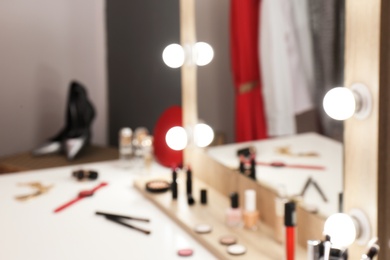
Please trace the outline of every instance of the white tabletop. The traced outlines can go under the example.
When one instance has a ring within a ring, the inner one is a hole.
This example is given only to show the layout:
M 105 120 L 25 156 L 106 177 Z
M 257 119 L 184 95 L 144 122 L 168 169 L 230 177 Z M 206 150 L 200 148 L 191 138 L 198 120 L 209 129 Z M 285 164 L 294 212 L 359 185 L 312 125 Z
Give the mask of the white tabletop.
M 38 260 L 53 259 L 81 260 L 90 259 L 183 259 L 177 255 L 177 249 L 188 248 L 194 249 L 194 254 L 188 259 L 216 259 L 210 253 L 139 193 L 133 186 L 133 179 L 146 171 L 124 169 L 119 167 L 117 160 L 108 162 L 83 165 L 82 168 L 97 170 L 99 174 L 99 179 L 95 181 L 78 182 L 71 177 L 71 171 L 81 166 L 64 167 L 4 175 L 0 176 L 0 259 L 13 260 L 40 259 Z M 135 220 L 128 223 L 151 230 L 151 234 L 147 235 L 109 221 L 102 217 L 94 214 L 97 210 L 119 214 L 149 218 L 151 223 L 142 223 Z M 33 189 L 17 184 L 38 181 L 45 185 L 55 185 L 48 193 L 24 202 L 15 200 L 15 196 L 31 192 Z M 74 198 L 80 190 L 90 189 L 104 181 L 108 182 L 108 186 L 102 188 L 96 192 L 94 196 L 85 198 L 60 212 L 52 213 L 55 208 Z M 156 174 L 170 172 L 170 169 L 154 164 L 150 172 Z
M 251 146 L 254 146 L 256 150 L 256 162 L 271 162 L 280 161 L 287 164 L 298 165 L 324 166 L 325 170 L 319 170 L 292 168 L 278 168 L 266 166 L 256 166 L 256 179 L 278 191 L 284 192 L 288 197 L 300 194 L 309 176 L 320 186 L 329 202 L 324 202 L 321 196 L 311 184 L 307 190 L 304 197 L 305 204 L 309 206 L 315 206 L 322 215 L 328 216 L 338 211 L 339 203 L 339 194 L 343 189 L 343 148 L 341 143 L 315 133 L 306 133 L 297 135 L 264 140 L 230 144 L 209 148 L 207 152 L 213 158 L 217 161 L 230 168 L 238 169 L 239 164 L 239 160 L 237 156 L 237 150 Z M 315 152 L 319 156 L 290 156 L 281 154 L 276 151 L 281 147 L 288 147 L 292 154 Z

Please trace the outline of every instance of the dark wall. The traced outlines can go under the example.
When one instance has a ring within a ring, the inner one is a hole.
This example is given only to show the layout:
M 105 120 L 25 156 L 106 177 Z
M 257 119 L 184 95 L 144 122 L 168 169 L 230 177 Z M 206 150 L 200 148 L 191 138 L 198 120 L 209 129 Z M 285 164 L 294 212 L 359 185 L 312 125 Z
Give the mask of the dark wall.
M 154 126 L 161 113 L 170 105 L 181 105 L 181 82 L 180 69 L 171 69 L 162 62 L 162 51 L 169 43 L 180 43 L 179 2 L 170 0 L 135 0 L 131 1 L 125 0 L 111 0 L 106 2 L 107 10 L 107 17 L 108 75 L 109 145 L 118 145 L 118 132 L 120 128 L 127 126 L 133 129 L 140 126 L 147 127 L 152 134 Z

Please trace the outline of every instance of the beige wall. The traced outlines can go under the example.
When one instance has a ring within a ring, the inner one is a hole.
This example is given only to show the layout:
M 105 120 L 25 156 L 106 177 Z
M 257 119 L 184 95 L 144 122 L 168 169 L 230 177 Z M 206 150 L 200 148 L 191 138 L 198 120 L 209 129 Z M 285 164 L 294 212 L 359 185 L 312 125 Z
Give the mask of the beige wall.
M 106 144 L 107 120 L 106 110 L 107 104 L 105 48 L 105 8 L 103 0 L 86 0 L 82 1 L 72 0 L 37 0 L 33 1 L 21 0 L 1 0 L 0 5 L 0 156 L 30 150 L 59 131 L 63 126 L 65 118 L 65 107 L 69 83 L 73 79 L 80 81 L 88 88 L 89 95 L 98 113 L 93 125 L 93 142 L 99 144 Z

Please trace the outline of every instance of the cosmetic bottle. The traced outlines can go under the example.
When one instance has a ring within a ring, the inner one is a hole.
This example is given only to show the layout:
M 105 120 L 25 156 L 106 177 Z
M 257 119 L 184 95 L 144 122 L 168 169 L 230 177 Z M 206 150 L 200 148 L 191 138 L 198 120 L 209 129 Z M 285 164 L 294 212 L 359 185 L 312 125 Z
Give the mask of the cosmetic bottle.
M 205 189 L 201 189 L 200 192 L 200 200 L 202 205 L 206 205 L 207 203 L 207 190 Z
M 286 239 L 285 237 L 286 255 L 286 260 L 295 260 L 295 237 L 296 215 L 296 206 L 294 201 L 290 201 L 284 204 L 284 215 L 285 233 Z
M 307 259 L 310 260 L 319 260 L 321 256 L 321 241 L 319 240 L 308 240 L 307 243 Z
M 173 168 L 172 171 L 172 180 L 171 187 L 172 195 L 172 199 L 176 200 L 178 195 L 177 178 L 177 174 L 176 169 Z
M 285 229 L 284 222 L 284 206 L 286 202 L 288 202 L 286 198 L 284 197 L 276 197 L 275 200 L 275 213 L 274 232 L 275 240 L 280 243 L 284 242 Z
M 259 213 L 257 209 L 256 208 L 256 191 L 251 189 L 247 189 L 249 190 L 245 190 L 245 209 L 243 215 L 244 223 L 244 227 L 252 230 L 256 230 L 258 227 L 257 225 L 259 217 Z
M 127 127 L 125 127 L 120 130 L 119 135 L 119 159 L 122 167 L 127 168 L 131 166 L 132 152 L 132 132 L 131 128 Z
M 227 209 L 226 214 L 226 224 L 231 227 L 236 227 L 241 226 L 242 220 L 242 212 L 239 206 L 239 197 L 238 193 L 234 192 L 230 194 L 231 206 L 231 207 Z
M 274 204 L 275 210 L 274 233 L 275 240 L 280 243 L 283 243 L 285 240 L 285 235 L 284 214 L 284 206 L 288 201 L 286 191 L 286 187 L 283 185 L 279 185 L 276 190 L 278 195 L 276 196 L 274 202 L 276 203 Z
M 191 167 L 188 167 L 186 172 L 187 176 L 186 181 L 186 191 L 187 195 L 192 195 L 192 172 L 190 168 Z

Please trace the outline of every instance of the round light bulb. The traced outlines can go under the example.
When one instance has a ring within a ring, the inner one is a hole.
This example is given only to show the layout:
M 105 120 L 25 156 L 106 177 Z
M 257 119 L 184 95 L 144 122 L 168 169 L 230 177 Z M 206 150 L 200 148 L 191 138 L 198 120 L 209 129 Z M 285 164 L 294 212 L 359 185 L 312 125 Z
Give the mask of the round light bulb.
M 199 66 L 203 66 L 209 64 L 213 58 L 214 54 L 213 48 L 207 43 L 203 42 L 196 42 L 193 49 L 194 51 L 194 57 L 195 63 Z
M 183 150 L 187 145 L 187 134 L 184 128 L 179 126 L 175 126 L 168 130 L 168 131 L 165 138 L 167 144 L 171 149 L 179 151 L 179 150 Z
M 164 63 L 168 66 L 172 68 L 177 68 L 183 65 L 184 64 L 185 56 L 184 50 L 182 46 L 178 44 L 169 44 L 164 50 L 162 55 Z
M 354 242 L 357 234 L 355 225 L 353 220 L 348 214 L 342 213 L 337 213 L 332 215 L 326 220 L 323 233 L 330 236 L 331 242 L 335 247 L 343 249 L 346 248 Z
M 345 87 L 336 87 L 327 92 L 323 100 L 323 106 L 326 113 L 332 118 L 338 120 L 345 120 L 353 116 L 355 112 L 356 108 L 356 102 L 355 97 L 352 91 Z
M 213 141 L 214 137 L 214 133 L 212 129 L 209 125 L 202 123 L 195 125 L 194 130 L 194 140 L 195 144 L 199 147 L 205 147 L 209 145 Z

